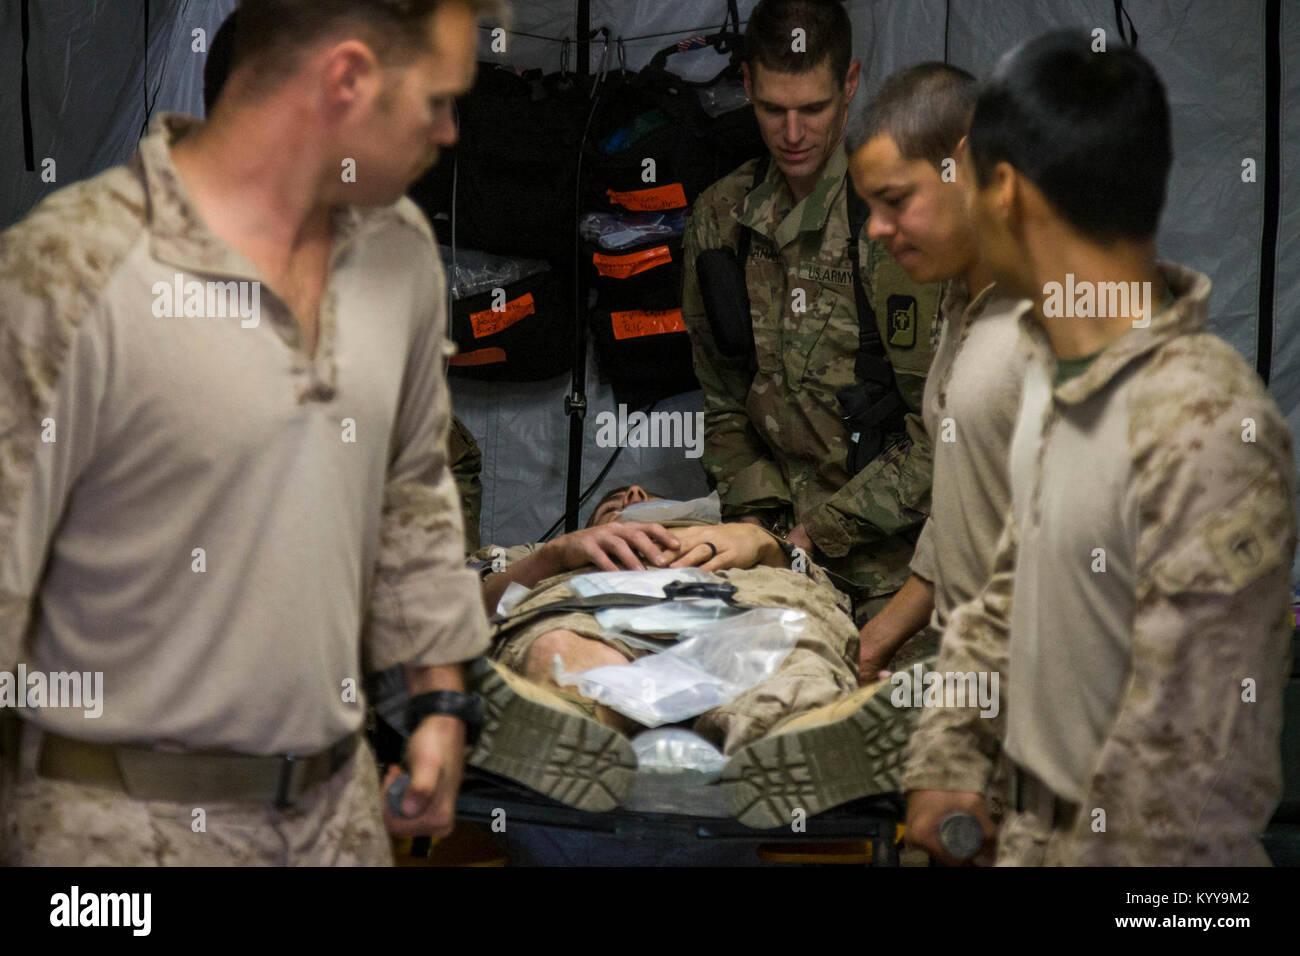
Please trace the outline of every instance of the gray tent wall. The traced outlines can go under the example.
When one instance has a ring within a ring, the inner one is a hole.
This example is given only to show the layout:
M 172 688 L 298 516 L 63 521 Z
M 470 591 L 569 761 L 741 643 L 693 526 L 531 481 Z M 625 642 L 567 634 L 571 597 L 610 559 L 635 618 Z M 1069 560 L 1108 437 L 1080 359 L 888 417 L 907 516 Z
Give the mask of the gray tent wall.
M 1167 87 L 1173 110 L 1176 160 L 1159 241 L 1161 255 L 1208 273 L 1213 280 L 1211 326 L 1253 364 L 1257 362 L 1261 236 L 1264 223 L 1265 133 L 1265 1 L 1176 3 L 1130 0 L 1124 6 L 1139 34 L 1139 49 L 1154 61 Z M 1004 0 L 982 3 L 960 0 L 849 0 L 856 55 L 864 64 L 859 106 L 893 70 L 915 61 L 946 58 L 982 77 L 1014 43 L 1056 27 L 1103 28 L 1108 44 L 1123 43 L 1111 0 Z M 455 387 L 459 413 L 483 443 L 489 478 L 484 508 L 484 539 L 519 540 L 549 524 L 562 510 L 564 442 L 561 381 L 552 392 L 519 404 L 527 391 Z M 1282 196 L 1273 309 L 1272 391 L 1296 431 L 1300 429 L 1300 286 L 1300 192 L 1297 188 L 1300 138 L 1300 9 L 1282 4 Z M 681 30 L 684 37 L 721 24 L 726 12 L 723 0 L 667 4 L 644 0 L 591 0 L 591 27 L 608 26 L 614 36 L 636 37 Z M 611 486 L 639 478 L 670 493 L 698 476 L 697 461 L 682 461 L 680 452 L 626 449 L 604 485 Z M 576 2 L 531 3 L 520 14 L 515 29 L 551 36 L 575 36 Z M 521 42 L 498 59 L 527 67 L 556 68 L 559 56 L 542 41 Z M 704 51 L 673 59 L 673 67 L 698 80 L 717 71 L 719 59 Z M 628 66 L 636 69 L 677 35 L 625 42 Z M 593 446 L 594 426 L 588 416 L 584 485 L 609 455 Z M 592 414 L 611 405 L 608 389 L 593 387 Z M 1242 181 L 1242 160 L 1255 159 L 1256 182 Z M 682 397 L 678 407 L 698 408 L 698 393 Z M 591 66 L 596 70 L 603 46 L 592 43 Z M 754 6 L 752 0 L 739 4 L 743 19 Z M 526 486 L 535 491 L 526 497 L 515 492 Z M 550 479 L 538 484 L 539 470 Z
M 146 91 L 153 113 L 173 110 L 203 115 L 202 74 L 207 45 L 224 19 L 236 5 L 236 0 L 155 0 L 148 4 L 149 43 L 145 52 L 145 0 L 28 0 L 29 28 L 27 59 L 35 172 L 25 171 L 19 73 L 22 61 L 21 0 L 0 0 L 0 63 L 5 64 L 5 79 L 0 82 L 0 140 L 5 173 L 0 192 L 0 229 L 19 219 L 48 192 L 126 161 L 134 151 L 146 117 Z M 42 160 L 53 158 L 57 179 L 52 185 L 41 180 Z M 203 51 L 197 51 L 193 30 L 204 30 Z
M 1168 88 L 1174 112 L 1176 162 L 1160 242 L 1161 254 L 1204 271 L 1213 278 L 1212 326 L 1253 363 L 1257 360 L 1260 266 L 1265 194 L 1265 0 L 1126 0 L 1125 6 L 1139 33 L 1139 48 L 1154 60 Z M 144 121 L 146 87 L 152 109 L 200 112 L 203 53 L 193 50 L 193 30 L 202 28 L 209 39 L 236 0 L 150 0 L 148 56 L 144 51 L 145 1 L 30 0 L 28 53 L 34 172 L 24 169 L 22 112 L 16 69 L 22 58 L 21 0 L 0 0 L 0 61 L 14 65 L 10 81 L 0 85 L 0 135 L 7 173 L 0 194 L 0 227 L 16 221 L 46 193 L 129 158 Z M 1056 26 L 1103 28 L 1110 44 L 1120 42 L 1112 0 L 849 0 L 857 55 L 865 65 L 861 97 L 870 96 L 889 72 L 912 61 L 944 58 L 981 76 L 1015 42 Z M 562 511 L 567 434 L 562 405 L 567 381 L 505 386 L 458 381 L 453 388 L 457 411 L 479 439 L 485 455 L 484 539 L 510 543 L 535 537 Z M 1300 429 L 1300 154 L 1300 11 L 1295 3 L 1281 4 L 1281 104 L 1280 207 L 1273 306 L 1271 389 L 1296 431 Z M 590 0 L 590 24 L 624 37 L 671 34 L 626 42 L 627 66 L 637 68 L 674 39 L 710 31 L 724 22 L 725 0 Z M 531 33 L 550 38 L 576 37 L 578 0 L 530 0 L 514 4 L 514 30 L 505 55 L 492 54 L 485 35 L 481 58 L 553 70 L 560 66 L 560 43 L 516 34 Z M 668 495 L 695 494 L 705 488 L 698 464 L 680 449 L 627 449 L 604 484 L 639 480 Z M 584 485 L 594 477 L 611 450 L 595 447 L 596 415 L 614 406 L 608 389 L 599 386 L 592 371 L 583 473 Z M 673 66 L 696 80 L 712 74 L 722 64 L 705 50 L 673 58 Z M 661 405 L 660 410 L 697 410 L 696 392 Z M 57 162 L 57 182 L 43 183 L 39 170 L 46 156 Z M 1256 159 L 1257 182 L 1241 182 L 1241 162 Z M 602 50 L 597 42 L 590 49 L 590 66 L 596 69 Z M 742 20 L 756 0 L 740 0 Z

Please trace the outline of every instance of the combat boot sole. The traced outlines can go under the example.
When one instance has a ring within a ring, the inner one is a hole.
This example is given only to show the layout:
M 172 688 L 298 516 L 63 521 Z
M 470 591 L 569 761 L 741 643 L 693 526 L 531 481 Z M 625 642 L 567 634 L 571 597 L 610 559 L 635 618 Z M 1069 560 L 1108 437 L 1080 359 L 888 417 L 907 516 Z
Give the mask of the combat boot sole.
M 584 811 L 601 812 L 616 808 L 632 787 L 637 761 L 630 743 L 623 734 L 583 714 L 575 705 L 493 662 L 479 668 L 473 685 L 486 702 L 482 734 L 467 762 L 472 766 L 506 777 L 561 803 Z
M 728 811 L 747 826 L 763 829 L 787 825 L 852 800 L 898 790 L 905 748 L 916 721 L 915 710 L 895 708 L 890 701 L 891 683 L 886 680 L 862 689 L 847 698 L 796 717 L 736 752 L 723 771 L 720 782 Z

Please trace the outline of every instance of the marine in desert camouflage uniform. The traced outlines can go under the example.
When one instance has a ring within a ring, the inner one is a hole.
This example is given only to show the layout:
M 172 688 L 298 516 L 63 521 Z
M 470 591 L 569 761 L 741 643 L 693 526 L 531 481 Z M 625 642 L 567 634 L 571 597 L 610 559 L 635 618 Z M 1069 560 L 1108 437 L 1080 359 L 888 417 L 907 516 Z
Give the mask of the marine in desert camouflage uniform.
M 21 709 L 21 744 L 6 747 L 7 774 L 0 800 L 0 859 L 19 864 L 384 863 L 392 860 L 385 824 L 395 832 L 449 832 L 465 732 L 455 717 L 430 715 L 413 736 L 410 765 L 427 805 L 406 822 L 385 820 L 374 757 L 360 734 L 365 702 L 358 689 L 363 669 L 404 665 L 413 692 L 461 685 L 460 663 L 485 649 L 488 635 L 473 576 L 462 567 L 463 534 L 456 490 L 447 463 L 449 400 L 443 372 L 445 280 L 428 223 L 401 193 L 442 144 L 455 142 L 450 100 L 471 84 L 477 3 L 447 2 L 428 12 L 371 9 L 368 28 L 403 32 L 412 56 L 396 71 L 433 97 L 374 110 L 386 71 L 351 38 L 343 54 L 370 98 L 352 101 L 351 123 L 393 123 L 407 131 L 375 153 L 350 134 L 362 172 L 353 191 L 297 190 L 304 207 L 282 215 L 325 224 L 319 303 L 309 299 L 312 269 L 300 264 L 289 281 L 266 283 L 264 248 L 221 237 L 248 237 L 222 216 L 247 206 L 256 187 L 295 181 L 327 133 L 281 151 L 293 159 L 221 191 L 199 173 L 204 137 L 233 137 L 263 164 L 277 149 L 249 146 L 253 127 L 282 138 L 285 111 L 301 117 L 305 85 L 316 100 L 335 102 L 323 76 L 293 74 L 251 96 L 255 54 L 245 49 L 208 125 L 176 114 L 160 114 L 130 163 L 54 193 L 0 242 L 0 671 L 99 672 L 105 689 L 100 715 L 63 705 Z M 239 18 L 260 41 L 279 26 L 336 64 L 339 26 L 359 28 L 349 5 L 276 5 L 245 0 Z M 207 141 L 227 173 L 238 151 Z M 295 11 L 325 32 L 298 33 Z M 241 128 L 238 109 L 266 111 Z
M 1289 575 L 1296 542 L 1292 440 L 1284 419 L 1254 372 L 1229 345 L 1206 331 L 1210 280 L 1192 270 L 1155 261 L 1154 240 L 1171 155 L 1167 101 L 1153 69 L 1131 48 L 1092 54 L 1087 34 L 1061 33 L 1038 38 L 1004 58 L 982 92 L 971 129 L 971 201 L 985 253 L 1000 282 L 1036 300 L 1020 321 L 1032 353 L 1010 457 L 1012 505 L 986 587 L 950 617 L 937 666 L 941 672 L 1002 674 L 1004 691 L 997 717 L 987 718 L 951 700 L 922 714 L 905 773 L 911 838 L 935 852 L 935 823 L 947 812 L 964 809 L 988 820 L 979 798 L 1001 753 L 1013 763 L 996 860 L 1002 865 L 1265 865 L 1260 836 L 1281 796 L 1280 738 L 1283 694 L 1290 668 Z M 1118 179 L 1070 177 L 1044 189 L 1035 162 L 1056 163 L 1052 149 L 1065 150 L 1095 173 L 1109 162 L 1124 170 L 1127 189 L 1112 206 L 1097 201 Z M 1086 269 L 1106 310 L 1047 308 L 1052 285 Z M 1041 127 L 1076 111 L 1111 117 L 1120 104 L 1132 111 L 1107 132 L 1088 124 L 1045 137 Z M 1150 282 L 1150 302 L 1122 304 L 1111 278 Z M 1069 140 L 1082 130 L 1097 138 L 1085 150 Z

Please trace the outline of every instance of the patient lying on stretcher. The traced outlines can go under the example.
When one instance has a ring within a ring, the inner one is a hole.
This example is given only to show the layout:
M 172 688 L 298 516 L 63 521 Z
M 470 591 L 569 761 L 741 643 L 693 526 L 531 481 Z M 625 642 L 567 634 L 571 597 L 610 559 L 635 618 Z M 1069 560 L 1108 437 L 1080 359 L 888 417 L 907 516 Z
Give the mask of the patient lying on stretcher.
M 613 571 L 657 572 L 656 580 L 680 569 L 706 581 L 705 598 L 724 596 L 730 611 L 789 608 L 798 622 L 787 657 L 760 682 L 690 720 L 688 726 L 730 758 L 721 780 L 728 806 L 747 824 L 766 827 L 788 823 L 794 807 L 810 814 L 857 797 L 889 790 L 912 722 L 909 712 L 891 708 L 887 682 L 858 689 L 858 635 L 846 601 L 818 566 L 763 529 L 746 523 L 717 523 L 716 499 L 668 503 L 634 485 L 605 495 L 587 528 L 539 545 L 482 549 L 473 555 L 484 574 L 483 594 L 493 625 L 492 670 L 479 688 L 488 703 L 484 734 L 469 763 L 516 780 L 570 805 L 593 810 L 615 807 L 630 785 L 635 762 L 628 739 L 645 728 L 627 715 L 579 694 L 570 677 L 598 669 L 630 664 L 673 640 L 672 633 L 635 636 L 612 626 L 602 610 L 618 596 L 593 596 L 580 576 Z

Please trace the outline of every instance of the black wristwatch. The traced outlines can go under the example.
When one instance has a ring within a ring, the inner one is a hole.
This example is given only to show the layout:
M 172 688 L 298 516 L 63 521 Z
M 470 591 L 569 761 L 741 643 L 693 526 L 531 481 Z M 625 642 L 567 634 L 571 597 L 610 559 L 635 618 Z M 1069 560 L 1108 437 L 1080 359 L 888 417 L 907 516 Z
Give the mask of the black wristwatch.
M 438 690 L 412 696 L 407 704 L 406 717 L 409 731 L 413 733 L 425 717 L 432 715 L 449 715 L 459 719 L 466 725 L 466 741 L 468 745 L 476 745 L 483 723 L 484 707 L 482 697 L 476 693 L 467 694 L 449 690 Z

